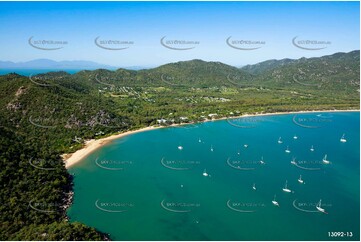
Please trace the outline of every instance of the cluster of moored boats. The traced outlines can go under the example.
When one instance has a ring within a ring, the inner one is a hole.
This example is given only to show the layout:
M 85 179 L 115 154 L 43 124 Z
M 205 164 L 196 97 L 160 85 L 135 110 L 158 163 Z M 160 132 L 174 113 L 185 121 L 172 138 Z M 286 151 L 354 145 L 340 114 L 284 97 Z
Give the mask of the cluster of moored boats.
M 327 214 L 327 213 L 324 208 L 320 207 L 322 206 L 322 200 L 320 199 L 316 206 L 316 209 L 320 212 Z M 288 193 L 293 193 L 293 191 L 292 190 L 288 188 L 288 183 L 287 179 L 284 186 L 282 189 L 283 192 Z M 272 204 L 278 207 L 280 206 L 279 202 L 276 199 L 276 193 L 272 201 Z M 327 158 L 327 154 L 326 153 L 321 161 L 325 164 L 330 164 L 330 162 Z M 347 141 L 344 133 L 340 139 L 341 144 L 342 143 L 346 143 Z M 205 168 L 202 174 L 202 175 L 206 177 L 211 177 L 211 176 L 207 171 Z M 304 180 L 302 179 L 302 175 L 300 175 L 297 181 L 301 184 L 305 184 Z M 281 137 L 280 136 L 277 142 L 278 144 L 282 144 L 283 142 Z M 257 190 L 256 185 L 257 184 L 253 183 L 252 188 L 255 192 Z M 297 164 L 295 158 L 293 158 L 291 162 L 291 164 L 295 165 Z M 285 151 L 287 153 L 291 153 L 291 151 L 288 145 Z M 265 164 L 264 160 L 262 155 L 260 162 L 260 164 Z M 311 153 L 315 151 L 313 144 L 310 149 Z M 293 137 L 294 141 L 298 139 L 298 135 L 294 135 Z M 210 146 L 210 151 L 213 152 L 214 150 L 213 145 Z M 179 145 L 178 148 L 179 150 L 183 150 L 183 146 Z M 243 144 L 244 148 L 248 148 L 248 144 Z M 199 137 L 198 142 L 202 144 L 202 141 Z M 237 154 L 240 155 L 240 151 L 238 151 Z

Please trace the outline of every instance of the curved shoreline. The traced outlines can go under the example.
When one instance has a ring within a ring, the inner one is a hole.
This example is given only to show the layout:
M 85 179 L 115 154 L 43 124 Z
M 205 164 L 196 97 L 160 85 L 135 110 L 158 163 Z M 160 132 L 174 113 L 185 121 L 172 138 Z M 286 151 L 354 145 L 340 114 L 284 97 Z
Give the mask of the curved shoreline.
M 172 127 L 184 125 L 195 124 L 193 123 L 183 123 L 179 124 L 174 124 L 167 126 L 151 126 L 131 131 L 126 131 L 126 132 L 113 135 L 103 138 L 95 140 L 95 139 L 90 140 L 86 141 L 85 146 L 73 153 L 69 154 L 64 154 L 60 157 L 62 157 L 66 168 L 68 169 L 81 161 L 96 150 L 106 144 L 116 139 L 119 139 L 132 134 L 163 128 L 167 128 Z M 310 111 L 304 111 L 284 112 L 266 113 L 246 114 L 238 116 L 232 117 L 225 117 L 217 119 L 206 120 L 201 122 L 201 123 L 213 121 L 218 121 L 228 119 L 234 119 L 248 117 L 262 116 L 283 115 L 291 114 L 310 113 L 335 112 L 360 112 L 360 110 L 314 110 Z

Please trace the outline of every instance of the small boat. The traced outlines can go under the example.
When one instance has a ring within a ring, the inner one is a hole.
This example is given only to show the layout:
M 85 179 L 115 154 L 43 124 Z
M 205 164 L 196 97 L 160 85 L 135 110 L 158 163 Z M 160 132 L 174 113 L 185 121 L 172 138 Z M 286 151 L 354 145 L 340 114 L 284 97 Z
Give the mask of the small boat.
M 248 148 L 248 144 L 244 144 L 244 147 L 247 148 Z
M 256 187 L 255 182 L 252 187 L 253 190 L 256 190 Z
M 320 199 L 321 200 L 317 203 L 316 208 L 318 211 L 326 214 L 328 213 L 326 212 L 325 209 L 322 208 L 321 205 L 322 200 Z
M 298 180 L 299 183 L 304 184 L 304 180 L 303 182 L 302 177 L 301 174 Z
M 323 159 L 324 160 L 322 160 L 324 164 L 329 164 L 330 162 L 331 161 L 327 160 L 327 154 L 326 154 Z
M 287 183 L 288 183 L 286 179 L 285 187 L 282 189 L 284 192 L 291 193 L 292 192 L 289 188 L 288 190 Z
M 310 149 L 311 152 L 315 151 L 314 150 L 313 144 Z
M 240 150 L 238 150 L 237 153 L 237 155 L 240 155 Z
M 183 150 L 183 146 L 179 145 L 181 146 L 178 146 L 178 148 L 179 150 Z
M 345 134 L 343 134 L 340 140 L 340 142 L 345 143 L 348 141 L 345 139 Z
M 282 137 L 279 137 L 278 142 L 280 144 L 284 143 L 283 142 L 281 138 Z
M 275 206 L 279 206 L 279 204 L 276 200 L 276 195 L 274 195 L 274 200 L 273 198 L 272 202 Z
M 209 175 L 206 170 L 205 168 L 202 175 L 206 177 L 209 176 Z
M 212 144 L 210 149 L 212 153 L 214 150 Z
M 291 162 L 292 163 L 290 164 L 297 165 L 296 160 L 296 158 L 293 158 Z
M 288 145 L 285 151 L 286 153 L 290 153 L 291 151 L 290 152 Z
M 293 139 L 297 140 L 295 139 L 297 139 L 299 138 L 295 135 L 294 134 Z
M 198 141 L 200 144 L 202 142 L 200 138 L 199 137 Z
M 262 155 L 260 162 L 260 164 L 265 164 L 264 160 L 263 162 L 263 157 Z

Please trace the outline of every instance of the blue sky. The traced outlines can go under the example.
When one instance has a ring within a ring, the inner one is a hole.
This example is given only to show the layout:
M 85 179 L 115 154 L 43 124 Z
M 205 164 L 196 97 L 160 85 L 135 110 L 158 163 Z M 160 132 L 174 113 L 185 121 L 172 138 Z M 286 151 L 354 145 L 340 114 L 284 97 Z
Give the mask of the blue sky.
M 57 60 L 87 60 L 120 67 L 139 66 L 156 66 L 171 62 L 194 59 L 202 59 L 208 61 L 218 61 L 237 66 L 252 64 L 269 59 L 312 57 L 360 49 L 359 2 L 0 2 L 0 61 L 25 61 L 41 58 Z M 68 41 L 62 49 L 49 51 L 40 50 L 29 46 L 28 39 L 32 36 L 37 40 L 55 40 Z M 174 39 L 200 42 L 193 49 L 182 51 L 167 49 L 159 43 L 163 36 L 170 40 Z M 115 51 L 103 49 L 95 45 L 94 41 L 97 36 L 105 40 L 134 41 L 128 49 Z M 300 39 L 309 40 L 330 41 L 326 48 L 321 50 L 305 50 L 294 46 L 291 41 L 296 35 Z M 263 41 L 261 48 L 254 50 L 240 50 L 232 48 L 226 44 L 226 39 L 230 36 L 235 40 Z

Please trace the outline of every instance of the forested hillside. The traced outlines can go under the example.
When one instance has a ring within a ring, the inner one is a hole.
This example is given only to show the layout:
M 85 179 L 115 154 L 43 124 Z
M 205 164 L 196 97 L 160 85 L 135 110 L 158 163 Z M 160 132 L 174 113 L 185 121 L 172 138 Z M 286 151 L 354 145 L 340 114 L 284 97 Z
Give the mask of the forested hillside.
M 93 71 L 82 71 L 72 75 L 65 72 L 52 72 L 29 77 L 21 76 L 16 73 L 0 76 L 0 155 L 1 165 L 0 178 L 1 182 L 0 205 L 1 240 L 94 240 L 105 239 L 104 235 L 93 229 L 77 223 L 68 224 L 65 211 L 71 201 L 72 177 L 67 172 L 60 156 L 64 153 L 73 152 L 83 146 L 85 141 L 132 129 L 158 124 L 160 119 L 163 119 L 162 125 L 184 122 L 196 122 L 211 118 L 232 117 L 247 113 L 310 110 L 359 109 L 360 67 L 360 51 L 354 51 L 349 53 L 337 53 L 333 55 L 316 58 L 293 60 L 267 61 L 255 65 L 238 68 L 221 63 L 196 60 L 172 63 L 148 70 L 133 71 L 122 69 L 111 71 L 101 69 Z

